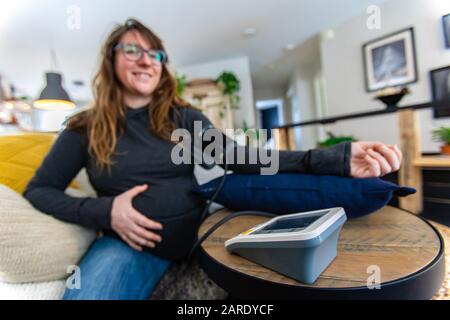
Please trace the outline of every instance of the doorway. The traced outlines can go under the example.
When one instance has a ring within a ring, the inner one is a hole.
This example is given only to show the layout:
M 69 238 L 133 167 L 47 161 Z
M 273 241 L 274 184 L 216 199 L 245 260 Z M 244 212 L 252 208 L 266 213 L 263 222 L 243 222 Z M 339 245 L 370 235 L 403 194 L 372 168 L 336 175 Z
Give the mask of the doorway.
M 258 101 L 256 105 L 258 111 L 259 117 L 260 129 L 267 129 L 267 144 L 269 145 L 273 144 L 272 135 L 272 129 L 279 126 L 283 124 L 283 102 L 280 98 L 280 100 L 274 100 Z

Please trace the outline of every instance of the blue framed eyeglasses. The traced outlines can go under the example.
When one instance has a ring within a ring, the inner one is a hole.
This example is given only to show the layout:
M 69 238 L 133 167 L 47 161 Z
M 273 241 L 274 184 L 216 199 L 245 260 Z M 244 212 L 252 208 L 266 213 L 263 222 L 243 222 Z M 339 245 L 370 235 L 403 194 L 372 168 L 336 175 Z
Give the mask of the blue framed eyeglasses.
M 167 61 L 167 54 L 161 50 L 157 50 L 145 49 L 140 46 L 136 44 L 129 44 L 119 43 L 114 47 L 114 51 L 122 50 L 124 54 L 125 58 L 131 61 L 139 61 L 142 57 L 145 52 L 151 60 L 159 64 L 165 64 Z

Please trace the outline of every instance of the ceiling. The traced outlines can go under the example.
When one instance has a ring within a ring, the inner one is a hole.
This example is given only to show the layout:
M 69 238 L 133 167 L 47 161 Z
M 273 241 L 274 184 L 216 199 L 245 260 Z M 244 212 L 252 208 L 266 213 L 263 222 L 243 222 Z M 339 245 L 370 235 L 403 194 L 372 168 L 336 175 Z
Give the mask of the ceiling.
M 365 13 L 367 6 L 383 2 L 384 0 L 210 0 L 129 0 L 124 1 L 108 0 L 14 0 L 0 3 L 0 74 L 4 76 L 6 82 L 13 82 L 20 90 L 19 94 L 36 95 L 40 88 L 35 85 L 42 82 L 43 72 L 51 68 L 50 48 L 54 48 L 57 58 L 57 68 L 62 71 L 71 94 L 80 97 L 89 92 L 89 84 L 96 66 L 101 43 L 116 22 L 122 22 L 129 17 L 137 18 L 154 30 L 164 41 L 174 68 L 203 62 L 243 56 L 249 56 L 254 87 L 282 86 L 286 84 L 297 60 L 307 61 L 318 56 L 318 42 L 310 40 L 323 30 L 335 27 L 356 15 Z M 76 5 L 80 12 L 80 29 L 67 28 L 71 5 Z M 252 38 L 242 37 L 243 30 L 250 27 L 258 31 Z M 72 80 L 83 80 L 86 84 L 85 88 L 73 86 Z M 284 49 L 289 43 L 297 47 L 287 53 Z M 300 52 L 305 41 L 307 50 Z M 275 67 L 267 67 L 275 62 Z

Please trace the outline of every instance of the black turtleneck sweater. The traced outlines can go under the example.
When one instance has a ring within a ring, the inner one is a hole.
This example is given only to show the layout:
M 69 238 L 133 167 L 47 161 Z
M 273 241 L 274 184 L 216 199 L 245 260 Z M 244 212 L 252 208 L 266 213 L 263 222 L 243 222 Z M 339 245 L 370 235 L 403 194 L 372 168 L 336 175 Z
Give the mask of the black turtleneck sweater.
M 174 144 L 159 138 L 148 129 L 148 105 L 135 109 L 127 108 L 125 133 L 118 138 L 116 151 L 112 158 L 111 176 L 107 170 L 99 171 L 95 165 L 95 159 L 88 154 L 88 140 L 85 134 L 71 130 L 63 130 L 25 190 L 24 195 L 36 209 L 62 220 L 82 225 L 89 228 L 102 230 L 107 234 L 117 236 L 111 228 L 111 210 L 114 197 L 137 185 L 148 184 L 147 190 L 134 198 L 132 202 L 134 208 L 146 216 L 163 224 L 163 230 L 159 231 L 163 241 L 147 251 L 164 258 L 171 259 L 181 258 L 187 254 L 195 241 L 197 229 L 200 223 L 200 216 L 206 202 L 191 192 L 198 184 L 193 173 L 194 165 L 190 164 L 175 165 L 171 160 L 171 152 Z M 280 151 L 279 171 L 306 172 L 349 176 L 350 143 L 343 143 L 331 148 L 304 151 Z M 83 167 L 85 167 L 91 184 L 97 193 L 98 197 L 75 198 L 64 193 L 67 186 Z M 200 112 L 192 108 L 178 108 L 179 112 L 173 112 L 173 118 L 177 128 L 184 128 L 193 134 L 195 121 L 202 121 L 203 126 L 211 125 L 209 120 Z M 228 169 L 235 172 L 260 173 L 261 164 L 230 164 Z

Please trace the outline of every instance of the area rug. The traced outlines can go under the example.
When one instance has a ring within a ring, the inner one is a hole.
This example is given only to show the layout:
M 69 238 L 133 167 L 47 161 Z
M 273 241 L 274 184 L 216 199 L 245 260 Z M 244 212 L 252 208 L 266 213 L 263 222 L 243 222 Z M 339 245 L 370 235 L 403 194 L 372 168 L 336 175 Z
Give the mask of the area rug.
M 440 289 L 433 298 L 433 300 L 450 300 L 450 227 L 445 226 L 436 222 L 428 220 L 438 231 L 439 231 L 443 238 L 445 243 L 445 256 L 446 274 L 444 282 Z

